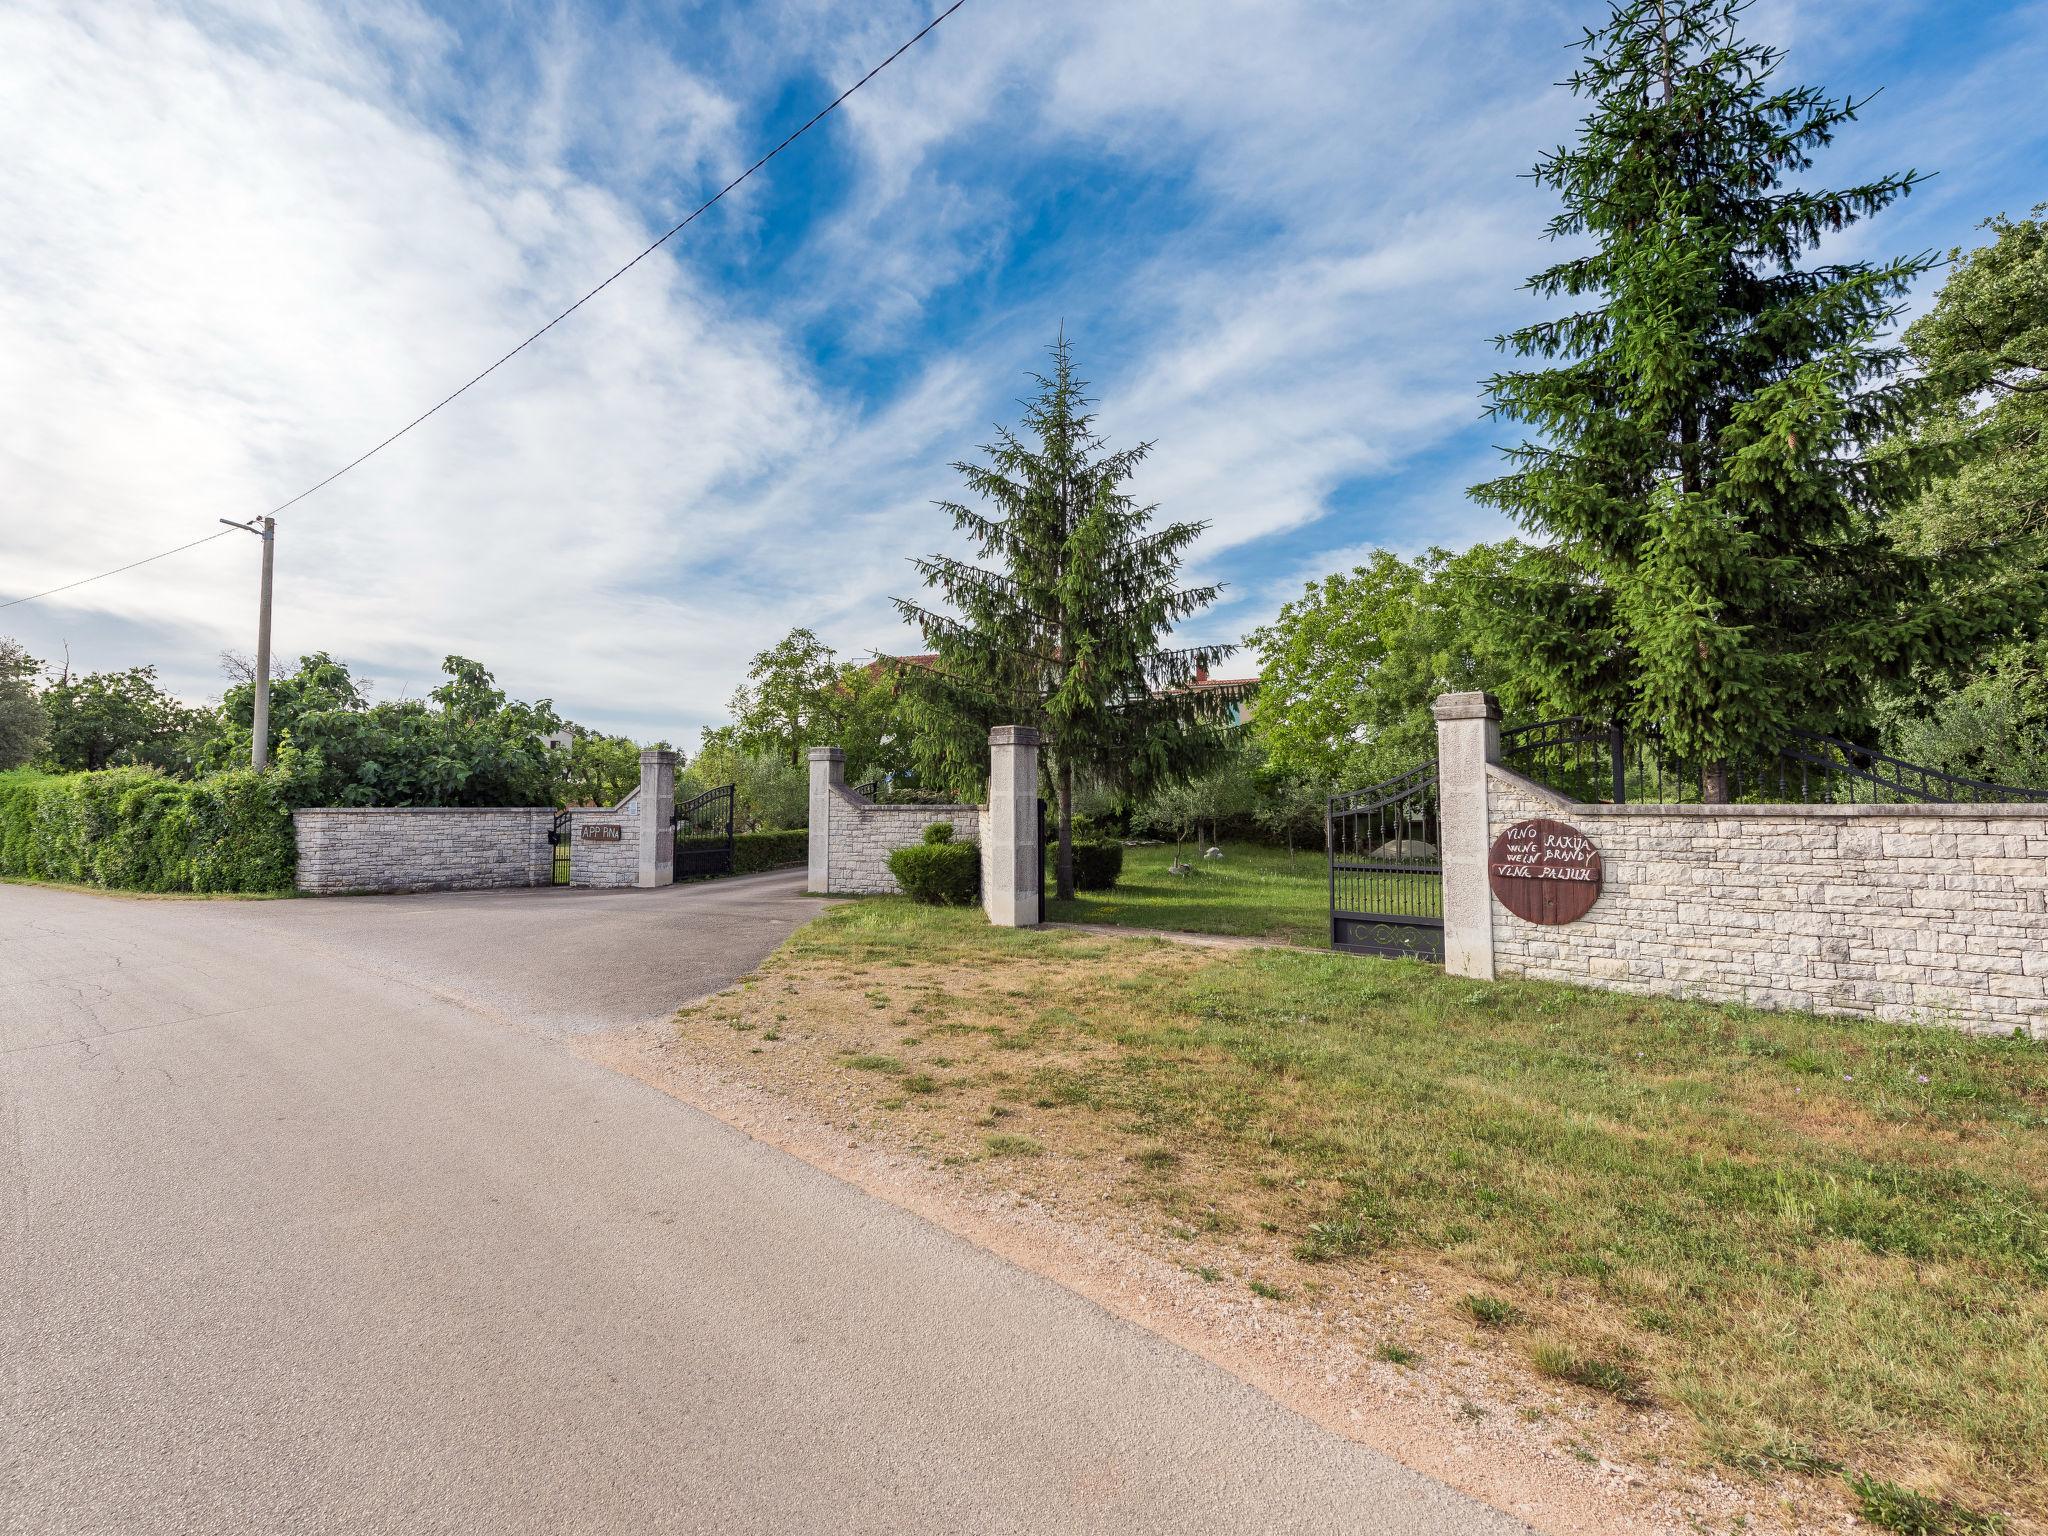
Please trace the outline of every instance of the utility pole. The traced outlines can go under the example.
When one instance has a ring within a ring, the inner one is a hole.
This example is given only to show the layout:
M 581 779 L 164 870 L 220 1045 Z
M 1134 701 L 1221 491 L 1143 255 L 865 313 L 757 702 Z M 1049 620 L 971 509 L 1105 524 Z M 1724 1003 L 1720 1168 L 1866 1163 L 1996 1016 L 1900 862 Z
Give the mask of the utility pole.
M 221 518 L 219 522 L 257 534 L 262 541 L 258 639 L 254 683 L 255 689 L 251 752 L 251 766 L 259 772 L 267 767 L 272 598 L 275 535 L 274 517 L 265 516 L 247 523 Z

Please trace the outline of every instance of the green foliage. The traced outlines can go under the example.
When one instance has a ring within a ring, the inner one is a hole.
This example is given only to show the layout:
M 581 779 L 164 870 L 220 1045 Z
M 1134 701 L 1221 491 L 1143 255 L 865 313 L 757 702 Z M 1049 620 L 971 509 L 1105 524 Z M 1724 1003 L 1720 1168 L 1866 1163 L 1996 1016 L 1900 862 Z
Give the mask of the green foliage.
M 928 841 L 896 849 L 890 853 L 887 865 L 906 895 L 925 905 L 974 905 L 980 898 L 980 850 L 972 842 Z
M 0 874 L 149 892 L 270 892 L 291 888 L 296 852 L 289 811 L 273 778 L 245 769 L 180 782 L 143 767 L 75 774 L 0 773 Z
M 1906 760 L 1986 782 L 2048 789 L 2048 640 L 2008 643 L 1943 687 L 1903 690 L 1887 699 L 1881 715 L 1886 748 Z
M 743 754 L 776 757 L 793 767 L 801 764 L 806 746 L 821 743 L 825 696 L 838 676 L 831 648 L 823 644 L 809 628 L 794 628 L 781 642 L 753 656 L 746 684 L 736 691 L 729 704 L 734 720 L 735 744 Z
M 809 835 L 803 828 L 740 833 L 734 839 L 735 860 L 734 873 L 743 874 L 791 867 L 806 863 L 809 855 Z
M 1076 840 L 1073 846 L 1074 882 L 1078 891 L 1102 891 L 1112 889 L 1121 875 L 1125 850 L 1120 842 L 1106 840 Z
M 965 793 L 985 772 L 988 728 L 1003 723 L 1041 731 L 1058 800 L 1061 849 L 1071 846 L 1073 790 L 1078 774 L 1134 797 L 1204 766 L 1221 748 L 1221 726 L 1235 701 L 1221 690 L 1192 688 L 1197 674 L 1226 656 L 1232 647 L 1162 648 L 1167 633 L 1214 602 L 1219 587 L 1179 585 L 1181 559 L 1204 525 L 1182 522 L 1152 528 L 1153 507 L 1139 505 L 1124 488 L 1152 445 L 1107 451 L 1064 336 L 1051 347 L 1052 369 L 1024 410 L 1025 439 L 1003 427 L 983 450 L 988 462 L 954 466 L 991 515 L 949 501 L 941 507 L 991 569 L 942 555 L 916 561 L 920 574 L 952 609 L 943 613 L 903 599 L 896 606 L 937 655 L 933 665 L 895 668 L 911 708 L 913 747 L 927 781 Z M 1059 891 L 1072 894 L 1070 859 L 1061 857 Z
M 956 829 L 950 822 L 936 821 L 926 826 L 922 834 L 921 841 L 927 845 L 951 844 L 956 838 Z
M 1949 273 L 1932 309 L 1906 329 L 1906 348 L 1931 385 L 1932 405 L 1915 429 L 1918 437 L 1955 450 L 1952 472 L 1939 477 L 1893 521 L 1901 537 L 1926 550 L 1950 551 L 1991 541 L 2026 540 L 2048 532 L 2048 217 L 2048 203 L 2026 221 L 1994 216 L 1983 225 L 1995 234 L 1992 243 L 1970 251 L 1951 251 Z M 2038 562 L 2040 545 L 2032 543 L 2025 552 Z
M 808 833 L 801 829 L 737 833 L 732 840 L 734 860 L 732 874 L 746 874 L 790 867 L 805 863 L 808 857 Z M 689 836 L 678 840 L 678 850 L 721 848 L 726 841 L 722 836 Z
M 558 778 L 560 803 L 567 805 L 613 806 L 638 787 L 640 780 L 640 745 L 630 738 L 606 735 L 572 726 L 573 735 L 566 752 L 557 751 L 554 762 Z
M 1851 1476 L 1847 1481 L 1862 1517 L 1876 1527 L 1906 1536 L 1994 1536 L 2006 1528 L 2002 1517 L 1975 1511 L 1946 1500 L 1917 1493 L 1893 1482 L 1866 1476 Z
M 808 765 L 794 765 L 778 755 L 746 752 L 739 747 L 737 732 L 731 726 L 705 729 L 702 749 L 678 780 L 678 799 L 728 784 L 735 785 L 735 825 L 747 830 L 797 829 L 808 824 Z
M 444 660 L 447 682 L 426 699 L 369 703 L 344 663 L 319 652 L 302 658 L 297 672 L 272 680 L 270 718 L 276 737 L 273 772 L 286 803 L 295 806 L 495 806 L 559 804 L 565 795 L 564 754 L 545 742 L 566 725 L 545 699 L 533 704 L 507 700 L 481 664 L 455 655 Z M 253 717 L 253 685 L 230 687 L 223 702 L 224 729 L 206 745 L 200 764 L 223 769 L 247 761 Z
M 1491 691 L 1517 716 L 1543 702 L 1545 691 L 1522 648 L 1510 642 L 1494 618 L 1506 584 L 1531 556 L 1528 547 L 1510 540 L 1454 554 L 1435 548 L 1412 562 L 1382 549 L 1368 563 L 1309 584 L 1301 597 L 1284 605 L 1275 619 L 1246 637 L 1262 656 L 1260 689 L 1248 731 L 1265 753 L 1269 773 L 1314 786 L 1354 787 L 1390 777 L 1435 755 L 1435 723 L 1429 707 L 1443 691 Z
M 1711 764 L 1777 748 L 1788 725 L 1862 734 L 1873 681 L 1965 658 L 1995 629 L 2011 594 L 1957 566 L 1937 593 L 1932 561 L 1902 552 L 1877 524 L 1877 514 L 1910 496 L 1921 468 L 1914 455 L 1872 450 L 1908 418 L 1922 386 L 1898 373 L 1899 351 L 1876 344 L 1926 260 L 1802 262 L 1822 240 L 1908 195 L 1915 172 L 1814 192 L 1787 184 L 1856 112 L 1856 104 L 1774 81 L 1783 54 L 1740 37 L 1747 0 L 1620 0 L 1586 46 L 1570 87 L 1593 104 L 1577 139 L 1540 159 L 1534 176 L 1563 200 L 1549 233 L 1585 249 L 1530 279 L 1530 290 L 1571 309 L 1500 339 L 1507 350 L 1548 364 L 1488 381 L 1492 415 L 1532 427 L 1536 438 L 1509 451 L 1510 473 L 1474 491 L 1550 541 L 1507 583 L 1509 632 L 1576 710 L 1662 729 L 1673 752 Z
M 1889 526 L 1902 543 L 1936 557 L 1993 555 L 2013 582 L 2031 584 L 2037 595 L 2016 605 L 2014 622 L 1999 644 L 1973 666 L 1927 667 L 1887 692 L 1884 713 L 1886 747 L 1902 757 L 1985 781 L 2048 787 L 2048 644 L 2038 589 L 2048 568 L 2048 221 L 2030 220 L 1989 219 L 1994 241 L 1974 251 L 1952 251 L 1949 274 L 1932 309 L 1906 330 L 1907 349 L 1930 383 L 1931 406 L 1897 451 L 1947 452 L 1950 462 L 1917 499 L 1896 511 Z
M 0 638 L 0 770 L 15 769 L 35 759 L 42 752 L 47 736 L 48 718 L 32 683 L 41 665 L 10 638 Z
M 144 666 L 51 682 L 40 695 L 47 718 L 47 738 L 40 764 L 56 773 L 91 772 L 119 766 L 151 766 L 168 772 L 190 769 L 199 738 L 211 724 L 208 711 L 189 708 L 157 686 L 155 667 Z

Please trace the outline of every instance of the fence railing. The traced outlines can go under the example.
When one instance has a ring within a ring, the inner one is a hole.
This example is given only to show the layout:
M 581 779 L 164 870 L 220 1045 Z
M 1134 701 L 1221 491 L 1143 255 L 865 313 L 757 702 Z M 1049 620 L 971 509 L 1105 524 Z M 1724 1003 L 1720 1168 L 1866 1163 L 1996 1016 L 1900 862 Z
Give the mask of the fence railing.
M 2048 789 L 1993 784 L 1910 762 L 1837 738 L 1794 728 L 1776 752 L 1711 763 L 1670 751 L 1657 731 L 1626 731 L 1621 725 L 1573 716 L 1543 721 L 1501 732 L 1502 763 L 1570 798 L 1590 802 L 1664 804 L 1706 802 L 1717 777 L 1727 802 L 1781 804 L 2013 803 L 2048 802 Z

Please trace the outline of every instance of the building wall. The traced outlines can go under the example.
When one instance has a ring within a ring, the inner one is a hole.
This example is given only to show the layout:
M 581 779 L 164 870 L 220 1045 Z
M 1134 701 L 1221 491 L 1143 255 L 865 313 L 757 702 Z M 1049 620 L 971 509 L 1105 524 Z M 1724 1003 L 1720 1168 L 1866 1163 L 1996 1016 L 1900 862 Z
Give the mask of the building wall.
M 552 883 L 552 852 L 548 839 L 555 813 L 550 808 L 313 808 L 292 813 L 298 852 L 297 888 L 306 893 L 381 892 L 540 886 Z
M 577 807 L 570 810 L 570 885 L 580 887 L 613 888 L 634 886 L 637 881 L 640 851 L 638 822 L 640 793 L 636 789 L 616 807 Z M 586 838 L 585 828 L 595 826 L 618 826 L 622 832 L 618 841 L 593 841 Z
M 1524 922 L 1488 896 L 1494 974 L 1587 983 L 1619 991 L 1701 998 L 2006 1033 L 2018 1029 L 2048 1041 L 2048 809 L 2041 806 L 1621 806 L 1574 803 L 1494 763 L 1485 767 L 1488 836 L 1523 818 L 1545 816 L 1570 822 L 1594 841 L 1603 863 L 1602 891 L 1590 914 L 1574 923 L 1547 927 Z

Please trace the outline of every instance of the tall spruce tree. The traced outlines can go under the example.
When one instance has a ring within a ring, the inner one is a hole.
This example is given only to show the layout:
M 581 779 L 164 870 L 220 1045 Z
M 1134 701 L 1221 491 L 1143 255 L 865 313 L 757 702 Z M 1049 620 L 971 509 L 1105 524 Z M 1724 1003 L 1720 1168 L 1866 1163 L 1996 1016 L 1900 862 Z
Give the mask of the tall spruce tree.
M 1738 28 L 1751 0 L 1613 0 L 1606 25 L 1589 31 L 1570 89 L 1593 103 L 1576 140 L 1541 158 L 1533 177 L 1563 199 L 1549 236 L 1591 246 L 1531 278 L 1528 288 L 1574 309 L 1498 339 L 1505 350 L 1549 365 L 1489 379 L 1490 414 L 1533 427 L 1538 439 L 1507 450 L 1511 472 L 1473 491 L 1547 541 L 1531 578 L 1506 584 L 1505 616 L 1571 708 L 1662 730 L 1668 749 L 1702 766 L 1703 798 L 1726 799 L 1728 764 L 1774 752 L 1790 726 L 1864 734 L 1874 682 L 1933 659 L 1959 659 L 1996 624 L 1997 585 L 1938 600 L 1930 562 L 1896 549 L 1879 522 L 1882 511 L 1914 493 L 1923 467 L 1910 456 L 1870 451 L 1912 414 L 1918 387 L 1884 337 L 1926 256 L 1876 263 L 1811 259 L 1823 239 L 1907 196 L 1920 177 L 1912 171 L 1826 192 L 1790 185 L 1863 103 L 1776 82 L 1783 51 L 1743 39 Z
M 936 653 L 930 664 L 897 668 L 915 724 L 913 749 L 928 782 L 960 784 L 977 780 L 985 768 L 989 726 L 1016 723 L 1041 730 L 1058 805 L 1057 895 L 1072 897 L 1072 810 L 1077 774 L 1135 796 L 1207 766 L 1221 749 L 1229 701 L 1220 690 L 1194 687 L 1197 678 L 1235 647 L 1208 645 L 1173 649 L 1161 644 L 1171 628 L 1214 602 L 1220 587 L 1180 585 L 1181 557 L 1206 525 L 1185 521 L 1150 527 L 1154 507 L 1138 505 L 1123 487 L 1152 444 L 1110 451 L 1094 429 L 1084 382 L 1075 375 L 1070 345 L 1063 334 L 1051 348 L 1052 367 L 1024 406 L 1024 437 L 1000 426 L 983 462 L 954 464 L 972 492 L 991 508 L 988 515 L 954 501 L 939 504 L 992 569 L 939 554 L 913 561 L 926 583 L 945 599 L 951 613 L 899 599 L 896 606 Z

